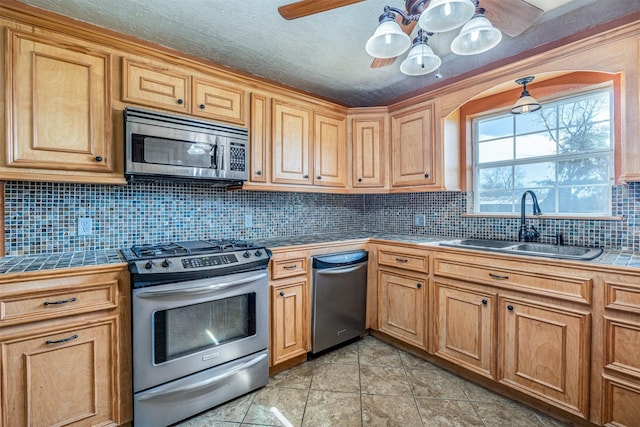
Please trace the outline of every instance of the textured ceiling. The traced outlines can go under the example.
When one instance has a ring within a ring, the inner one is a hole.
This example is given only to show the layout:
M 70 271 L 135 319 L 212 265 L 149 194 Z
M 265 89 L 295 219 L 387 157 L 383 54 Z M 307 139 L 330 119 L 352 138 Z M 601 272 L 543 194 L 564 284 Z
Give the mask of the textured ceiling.
M 478 69 L 487 67 L 519 54 L 604 23 L 623 20 L 637 15 L 640 5 L 639 0 L 529 0 L 532 4 L 546 11 L 538 23 L 516 38 L 504 37 L 499 46 L 484 54 L 468 57 L 456 56 L 448 52 L 448 43 L 455 34 L 436 35 L 429 41 L 435 52 L 442 56 L 441 79 L 436 79 L 434 73 L 418 77 L 404 76 L 399 70 L 400 59 L 389 67 L 370 69 L 372 58 L 364 51 L 364 45 L 377 26 L 377 19 L 386 4 L 402 8 L 404 0 L 370 0 L 311 16 L 290 21 L 282 19 L 277 11 L 278 6 L 292 2 L 288 0 L 262 0 L 240 1 L 216 0 L 19 0 L 24 3 L 217 62 L 226 66 L 322 96 L 347 106 L 366 106 L 383 105 L 406 94 L 439 87 Z

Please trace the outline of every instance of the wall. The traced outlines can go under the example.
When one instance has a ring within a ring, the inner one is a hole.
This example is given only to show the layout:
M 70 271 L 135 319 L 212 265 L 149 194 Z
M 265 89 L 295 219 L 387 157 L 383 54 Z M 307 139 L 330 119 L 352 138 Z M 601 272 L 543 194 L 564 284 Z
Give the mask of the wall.
M 366 224 L 367 230 L 403 234 L 459 237 L 493 238 L 508 240 L 517 239 L 521 218 L 495 218 L 471 216 L 465 216 L 473 199 L 472 193 L 454 192 L 441 192 L 439 193 L 418 193 L 383 195 L 367 195 L 365 200 Z M 640 251 L 640 182 L 612 187 L 612 214 L 623 219 L 618 220 L 537 219 L 531 216 L 531 205 L 527 207 L 527 223 L 535 226 L 543 236 L 540 241 L 552 244 L 555 238 L 544 236 L 560 232 L 564 234 L 566 245 L 599 246 L 610 249 L 615 249 Z M 414 214 L 426 214 L 426 227 L 413 227 L 413 218 Z
M 227 191 L 202 185 L 147 183 L 138 183 L 120 186 L 16 182 L 6 182 L 5 187 L 5 249 L 7 255 L 31 254 L 128 247 L 134 244 L 206 238 L 263 238 L 335 232 L 368 231 L 432 236 L 494 238 L 510 240 L 517 238 L 520 218 L 494 218 L 466 216 L 471 194 L 455 192 L 416 193 L 381 195 L 344 195 L 243 191 Z M 640 182 L 613 187 L 613 215 L 623 217 L 618 221 L 537 219 L 528 215 L 527 222 L 534 225 L 543 234 L 563 233 L 568 244 L 640 251 Z M 80 215 L 93 218 L 93 235 L 77 236 L 77 220 Z M 413 227 L 413 214 L 426 214 L 427 227 Z M 245 213 L 252 215 L 253 226 L 244 228 Z M 542 241 L 551 242 L 552 237 L 544 237 Z
M 228 191 L 209 187 L 205 184 L 137 183 L 121 186 L 50 183 L 6 182 L 5 187 L 5 255 L 14 255 L 129 247 L 135 244 L 208 238 L 261 238 L 362 230 L 364 196 L 244 191 Z M 77 220 L 81 215 L 93 218 L 93 234 L 89 236 L 77 236 Z M 252 214 L 252 227 L 245 228 L 245 214 Z

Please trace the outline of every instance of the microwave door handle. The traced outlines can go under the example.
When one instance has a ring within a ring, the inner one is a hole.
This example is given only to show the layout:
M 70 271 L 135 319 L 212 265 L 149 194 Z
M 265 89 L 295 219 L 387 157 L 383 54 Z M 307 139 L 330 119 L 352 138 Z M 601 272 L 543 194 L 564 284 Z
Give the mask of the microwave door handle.
M 211 158 L 211 162 L 214 170 L 216 170 L 218 167 L 217 161 L 218 151 L 218 145 L 214 143 L 210 153 Z
M 218 138 L 218 141 L 216 145 L 218 147 L 218 151 L 217 153 L 218 157 L 218 161 L 217 174 L 219 177 L 222 173 L 224 168 L 225 168 L 224 159 L 224 151 L 225 145 L 222 143 L 221 138 Z
M 219 292 L 225 289 L 250 283 L 261 279 L 265 277 L 267 273 L 264 273 L 237 280 L 206 286 L 190 288 L 182 288 L 154 291 L 149 291 L 138 293 L 136 297 L 145 298 L 174 297 L 176 296 L 193 295 Z

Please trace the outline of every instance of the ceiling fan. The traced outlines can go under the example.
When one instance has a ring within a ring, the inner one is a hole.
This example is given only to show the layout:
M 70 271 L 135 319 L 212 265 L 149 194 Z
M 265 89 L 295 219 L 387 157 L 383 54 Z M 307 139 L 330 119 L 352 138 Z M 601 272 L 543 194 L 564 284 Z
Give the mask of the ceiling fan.
M 543 15 L 544 11 L 523 0 L 482 0 L 482 5 L 486 10 L 486 17 L 499 29 L 505 34 L 511 37 L 517 36 L 531 26 Z M 277 9 L 282 17 L 288 20 L 296 19 L 357 3 L 365 0 L 302 0 L 282 6 Z M 405 0 L 405 9 L 409 15 L 420 14 L 428 5 L 430 0 Z M 416 24 L 416 21 L 408 22 L 404 21 L 399 15 L 396 20 L 407 35 L 411 34 Z M 376 68 L 388 65 L 394 62 L 396 58 L 375 58 L 371 67 Z

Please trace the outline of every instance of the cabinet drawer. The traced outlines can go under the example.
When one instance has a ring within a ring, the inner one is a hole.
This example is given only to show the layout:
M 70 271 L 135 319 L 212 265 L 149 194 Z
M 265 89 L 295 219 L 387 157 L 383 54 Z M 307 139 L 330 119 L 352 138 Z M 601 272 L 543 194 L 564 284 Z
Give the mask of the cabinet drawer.
M 277 279 L 300 275 L 307 273 L 307 257 L 300 257 L 298 258 L 278 259 L 272 260 L 272 279 Z
M 416 250 L 411 253 L 396 250 L 394 247 L 393 249 L 387 248 L 378 248 L 378 264 L 388 266 L 421 272 L 428 273 L 429 269 L 429 258 L 427 254 Z
M 495 260 L 488 260 L 486 265 L 471 264 L 466 260 L 447 259 L 437 257 L 434 263 L 434 274 L 441 276 L 455 278 L 510 289 L 519 289 L 524 291 L 566 300 L 590 304 L 592 297 L 592 279 L 583 277 L 545 273 L 538 271 L 528 271 L 521 269 L 509 268 L 500 266 L 494 267 L 488 266 Z
M 605 280 L 605 308 L 614 309 L 634 313 L 640 313 L 640 287 Z M 640 281 L 637 277 L 636 280 Z
M 640 360 L 637 353 L 638 349 L 637 347 L 640 342 L 640 324 L 613 319 L 605 316 L 605 364 L 606 368 L 634 376 L 640 379 Z
M 11 324 L 27 322 L 45 319 L 49 319 L 106 309 L 115 309 L 117 305 L 117 280 L 91 284 L 86 287 L 74 289 L 46 290 L 38 292 L 26 293 L 15 296 L 0 297 L 0 326 Z

